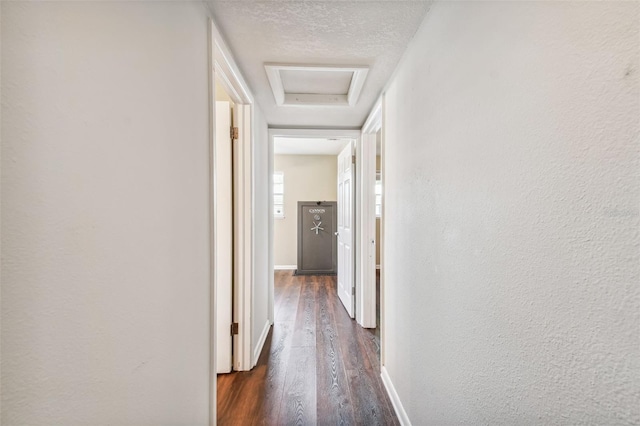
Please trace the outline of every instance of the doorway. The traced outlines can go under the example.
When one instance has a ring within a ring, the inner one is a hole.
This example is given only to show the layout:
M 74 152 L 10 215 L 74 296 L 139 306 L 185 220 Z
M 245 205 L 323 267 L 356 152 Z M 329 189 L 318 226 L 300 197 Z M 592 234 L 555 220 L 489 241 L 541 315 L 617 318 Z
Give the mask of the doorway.
M 211 251 L 210 346 L 209 354 L 210 362 L 209 390 L 210 396 L 210 424 L 215 424 L 216 418 L 217 382 L 218 371 L 229 371 L 229 363 L 233 371 L 242 371 L 251 369 L 252 356 L 251 289 L 253 274 L 253 190 L 252 157 L 254 144 L 252 131 L 254 127 L 252 111 L 253 99 L 247 85 L 239 74 L 228 50 L 214 23 L 209 20 L 209 94 L 210 116 L 210 247 Z M 224 116 L 233 125 L 217 122 Z M 218 353 L 219 342 L 225 345 L 224 353 Z M 224 314 L 223 320 L 217 317 Z
M 381 307 L 381 280 L 382 258 L 382 252 L 381 247 L 382 235 L 381 231 L 382 225 L 382 202 L 383 194 L 382 163 L 382 129 L 378 129 L 376 133 L 376 156 L 375 195 L 375 205 L 374 210 L 375 218 L 375 265 L 376 285 L 375 289 L 376 299 L 376 325 L 375 332 L 379 342 L 380 341 Z
M 360 132 L 352 130 L 280 129 L 270 129 L 270 159 L 269 172 L 273 181 L 273 191 L 270 195 L 271 218 L 270 223 L 270 245 L 272 249 L 272 257 L 270 261 L 270 306 L 273 308 L 274 270 L 297 270 L 297 201 L 338 201 L 338 155 L 358 140 Z M 272 322 L 274 317 L 271 309 Z
M 383 200 L 383 158 L 382 98 L 376 104 L 362 129 L 361 142 L 358 147 L 356 168 L 360 179 L 358 185 L 359 194 L 358 199 L 357 229 L 359 243 L 356 268 L 357 274 L 357 304 L 359 313 L 356 317 L 359 323 L 366 328 L 376 329 L 378 335 L 382 334 L 384 321 L 383 308 L 384 279 L 383 268 Z M 381 357 L 382 359 L 384 350 L 381 346 Z

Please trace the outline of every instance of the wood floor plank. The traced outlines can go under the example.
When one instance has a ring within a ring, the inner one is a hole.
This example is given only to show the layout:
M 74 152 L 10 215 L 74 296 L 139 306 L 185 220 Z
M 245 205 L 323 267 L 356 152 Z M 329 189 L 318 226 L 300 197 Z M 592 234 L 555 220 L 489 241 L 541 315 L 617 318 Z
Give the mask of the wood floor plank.
M 218 384 L 218 411 L 219 409 L 218 421 L 218 425 L 251 424 L 252 420 L 260 410 L 260 401 L 264 400 L 264 387 L 255 384 L 262 383 L 264 376 L 264 367 L 252 370 L 241 375 L 231 374 L 223 375 L 226 376 L 234 376 L 232 380 Z
M 329 290 L 331 311 L 333 315 L 342 353 L 342 358 L 348 377 L 354 413 L 358 424 L 369 425 L 386 425 L 395 424 L 394 419 L 390 418 L 385 399 L 386 395 L 381 391 L 379 371 L 374 369 L 367 352 L 363 347 L 364 343 L 360 332 L 364 330 L 349 317 L 332 286 Z
M 279 289 L 281 292 L 279 305 L 275 313 L 275 322 L 294 321 L 296 320 L 297 311 L 300 293 L 302 288 L 297 278 L 290 273 L 284 276 L 282 280 L 281 286 Z
M 317 424 L 316 405 L 316 374 L 315 347 L 291 347 L 291 357 L 295 362 L 290 363 L 287 372 L 286 379 L 280 411 L 280 419 L 278 424 L 288 425 L 311 426 Z
M 316 354 L 317 372 L 318 416 L 325 424 L 338 425 L 355 425 L 355 420 L 348 382 L 336 331 L 328 299 L 327 284 L 317 285 L 316 293 L 317 350 Z
M 281 303 L 282 303 L 284 291 L 283 290 L 286 285 L 292 283 L 289 279 L 290 275 L 289 271 L 277 270 L 274 273 L 274 312 L 279 312 Z
M 318 285 L 317 279 L 312 276 L 304 276 L 299 279 L 302 283 L 297 310 L 292 346 L 297 347 L 301 346 L 312 347 L 316 347 L 316 306 L 315 289 Z
M 276 424 L 279 418 L 283 397 L 287 367 L 290 360 L 290 355 L 291 343 L 293 332 L 292 324 L 289 322 L 285 322 L 274 325 L 272 332 L 272 339 L 269 347 L 270 351 L 264 350 L 263 355 L 268 352 L 269 356 L 264 359 L 266 370 L 264 386 L 265 392 L 263 407 L 261 411 L 263 422 L 258 424 L 272 425 Z
M 291 271 L 278 271 L 275 275 L 274 295 L 275 321 L 256 366 L 252 371 L 218 375 L 218 424 L 222 426 L 231 425 L 395 425 L 399 424 L 380 378 L 379 339 L 374 331 L 363 329 L 349 317 L 337 296 L 335 276 L 294 276 Z

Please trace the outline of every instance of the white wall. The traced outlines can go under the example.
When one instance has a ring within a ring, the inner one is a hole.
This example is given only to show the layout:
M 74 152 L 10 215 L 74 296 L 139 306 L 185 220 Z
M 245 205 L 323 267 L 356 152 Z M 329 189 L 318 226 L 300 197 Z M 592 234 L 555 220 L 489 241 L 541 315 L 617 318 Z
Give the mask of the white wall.
M 285 217 L 281 219 L 274 219 L 274 260 L 276 266 L 288 266 L 297 265 L 298 223 L 298 201 L 337 201 L 337 156 L 331 155 L 274 155 L 274 171 L 280 171 L 284 173 L 284 209 Z
M 270 274 L 269 257 L 269 195 L 271 188 L 269 181 L 269 141 L 267 124 L 261 111 L 258 107 L 254 105 L 253 112 L 253 129 L 254 135 L 253 139 L 254 189 L 254 255 L 254 268 L 252 306 L 252 348 L 253 364 L 257 361 L 269 324 L 269 278 Z
M 2 158 L 1 151 L 3 131 L 2 133 L 2 108 L 0 107 L 0 189 L 2 187 Z M 0 2 L 0 81 L 2 74 L 2 36 L 1 38 L 2 30 L 2 5 Z M 2 394 L 1 365 L 2 344 L 1 341 L 1 331 L 0 333 L 0 424 L 2 417 Z M 2 225 L 1 227 L 2 219 L 2 191 L 0 190 L 0 257 L 2 253 Z M 2 305 L 1 292 L 2 294 L 2 275 L 1 260 L 0 263 L 0 309 Z M 0 84 L 0 105 L 3 99 L 2 94 L 2 84 Z M 0 330 L 2 330 L 2 316 L 0 312 Z
M 640 255 L 640 171 L 639 120 L 640 115 L 639 2 L 452 2 L 434 4 L 386 92 L 385 117 L 385 316 L 384 343 L 387 371 L 413 424 L 640 424 Z
M 207 48 L 207 16 L 200 4 L 188 2 L 2 2 L 2 354 L 2 425 L 92 424 L 145 425 L 171 424 L 198 425 L 209 424 L 209 163 Z

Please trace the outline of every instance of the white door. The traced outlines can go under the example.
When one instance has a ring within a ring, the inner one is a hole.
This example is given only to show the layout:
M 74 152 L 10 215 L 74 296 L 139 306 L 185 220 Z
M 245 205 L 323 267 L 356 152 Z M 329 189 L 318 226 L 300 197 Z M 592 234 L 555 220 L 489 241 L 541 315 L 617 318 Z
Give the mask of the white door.
M 356 247 L 360 250 L 356 250 L 356 288 L 363 289 L 358 291 L 356 301 L 357 321 L 365 328 L 376 328 L 376 244 L 380 244 L 376 240 L 376 148 L 377 138 L 375 133 L 363 133 L 359 144 L 356 149 L 356 156 L 358 157 L 356 179 L 357 184 L 356 191 L 356 199 L 360 201 L 360 208 L 356 222 Z
M 232 252 L 233 224 L 232 213 L 233 203 L 232 180 L 232 143 L 230 134 L 231 122 L 231 107 L 230 102 L 216 101 L 215 175 L 215 245 L 214 249 L 215 263 L 216 307 L 216 359 L 217 373 L 229 373 L 232 369 L 232 338 L 231 334 L 232 314 L 232 288 L 233 266 Z
M 338 187 L 337 191 L 338 205 L 338 271 L 337 278 L 338 282 L 337 287 L 338 295 L 351 318 L 355 317 L 354 316 L 354 250 L 353 246 L 354 240 L 354 183 L 353 144 L 350 142 L 338 156 Z

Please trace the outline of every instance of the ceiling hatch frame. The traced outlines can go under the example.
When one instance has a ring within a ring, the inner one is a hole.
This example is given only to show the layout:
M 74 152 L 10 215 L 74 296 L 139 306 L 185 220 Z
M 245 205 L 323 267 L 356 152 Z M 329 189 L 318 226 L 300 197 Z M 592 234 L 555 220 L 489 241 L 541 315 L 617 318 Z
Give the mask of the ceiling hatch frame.
M 321 65 L 300 65 L 288 64 L 268 63 L 264 65 L 274 97 L 275 101 L 278 106 L 294 106 L 299 107 L 312 106 L 316 107 L 321 106 L 339 106 L 352 107 L 357 103 L 369 70 L 368 66 L 343 66 Z M 285 91 L 281 71 L 310 72 L 308 73 L 319 72 L 352 73 L 351 81 L 347 93 L 324 94 L 310 93 L 290 93 Z

